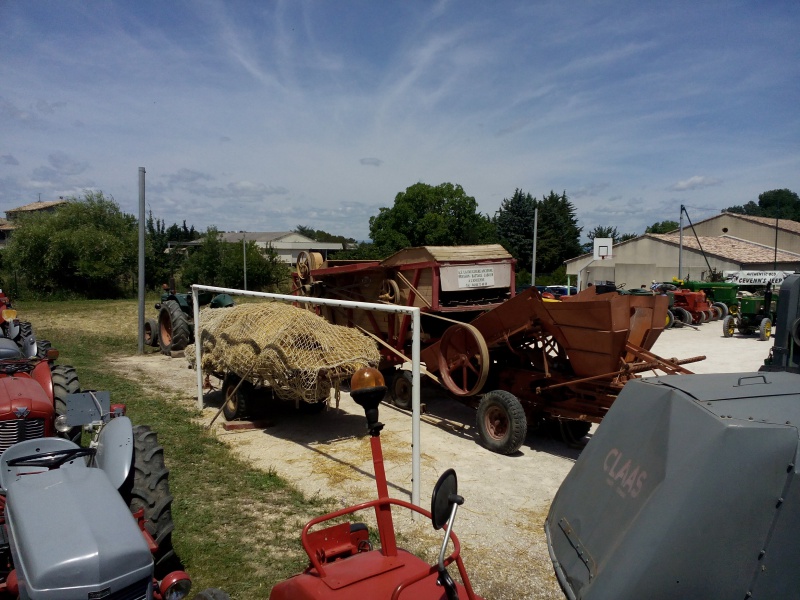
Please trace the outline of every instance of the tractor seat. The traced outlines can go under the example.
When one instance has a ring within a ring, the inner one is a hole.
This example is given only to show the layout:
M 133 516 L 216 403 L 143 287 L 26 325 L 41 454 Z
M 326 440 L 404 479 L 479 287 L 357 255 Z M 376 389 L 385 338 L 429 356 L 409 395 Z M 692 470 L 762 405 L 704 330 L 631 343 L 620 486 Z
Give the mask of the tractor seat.
M 20 349 L 14 341 L 7 338 L 0 338 L 0 360 L 18 359 L 23 359 L 24 357 Z

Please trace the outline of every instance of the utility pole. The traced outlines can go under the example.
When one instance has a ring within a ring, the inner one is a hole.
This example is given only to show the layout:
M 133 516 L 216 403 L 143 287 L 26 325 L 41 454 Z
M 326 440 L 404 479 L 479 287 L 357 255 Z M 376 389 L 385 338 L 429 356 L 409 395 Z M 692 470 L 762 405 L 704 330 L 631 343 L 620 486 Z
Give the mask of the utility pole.
M 680 205 L 679 228 L 679 254 L 678 275 L 678 279 L 682 279 L 682 263 L 683 241 L 683 216 L 685 209 L 684 205 Z

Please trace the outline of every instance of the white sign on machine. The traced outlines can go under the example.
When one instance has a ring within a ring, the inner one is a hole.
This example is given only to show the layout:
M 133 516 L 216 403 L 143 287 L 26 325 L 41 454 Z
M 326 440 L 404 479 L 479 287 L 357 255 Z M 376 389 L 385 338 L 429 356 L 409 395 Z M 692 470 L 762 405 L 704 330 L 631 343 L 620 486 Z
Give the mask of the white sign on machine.
M 492 266 L 486 267 L 462 267 L 458 268 L 458 288 L 472 288 L 491 287 L 495 285 L 494 270 Z

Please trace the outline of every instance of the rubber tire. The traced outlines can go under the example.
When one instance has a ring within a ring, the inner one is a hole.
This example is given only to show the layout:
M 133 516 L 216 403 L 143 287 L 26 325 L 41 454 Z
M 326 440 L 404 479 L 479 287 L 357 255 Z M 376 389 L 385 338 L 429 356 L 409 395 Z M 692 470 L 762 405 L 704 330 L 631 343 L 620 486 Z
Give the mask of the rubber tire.
M 390 393 L 392 403 L 399 408 L 406 410 L 412 410 L 412 373 L 409 371 L 401 370 L 396 372 L 391 382 Z
M 669 309 L 667 312 L 666 318 L 665 329 L 669 329 L 672 328 L 675 322 L 675 318 L 673 314 Z
M 65 365 L 53 365 L 51 368 L 51 376 L 53 387 L 54 405 L 56 416 L 66 414 L 67 410 L 66 396 L 70 394 L 80 392 L 80 385 L 76 369 L 74 367 Z M 67 439 L 80 445 L 82 430 L 81 426 L 70 427 L 68 432 L 57 432 L 57 436 Z
M 241 378 L 233 372 L 228 372 L 224 379 L 222 388 L 223 398 L 223 415 L 227 421 L 241 420 L 247 416 L 249 411 L 248 404 L 254 390 L 252 383 L 247 381 L 243 381 L 236 392 L 235 397 L 229 399 L 229 394 L 231 394 Z
M 736 318 L 732 315 L 728 315 L 723 318 L 722 326 L 723 332 L 723 337 L 729 338 L 733 336 L 736 328 Z
M 722 313 L 721 318 L 727 317 L 730 312 L 728 307 L 725 303 L 721 302 L 714 302 L 711 306 L 719 308 Z
M 792 323 L 790 333 L 793 340 L 796 345 L 800 346 L 800 317 Z
M 592 423 L 585 421 L 566 419 L 548 418 L 546 422 L 547 430 L 552 436 L 557 438 L 568 445 L 580 445 L 580 441 L 589 433 Z
M 725 316 L 722 310 L 719 306 L 713 305 L 711 309 L 713 313 L 713 321 L 717 321 L 721 319 Z
M 144 321 L 143 332 L 144 344 L 151 347 L 159 347 L 158 338 L 158 322 L 154 318 L 149 318 Z
M 24 340 L 29 337 L 33 335 L 33 329 L 31 323 L 26 321 L 19 321 L 19 332 L 18 337 L 14 340 L 17 345 L 22 349 L 24 344 Z
M 481 441 L 485 447 L 494 452 L 507 455 L 517 452 L 523 443 L 527 433 L 527 421 L 524 409 L 516 396 L 506 390 L 495 390 L 483 395 L 480 401 L 477 412 L 477 427 Z M 505 423 L 499 423 L 500 435 L 490 432 L 489 423 L 493 417 L 501 419 Z
M 215 588 L 209 588 L 202 591 L 195 595 L 193 600 L 231 600 L 230 596 L 222 590 Z
M 183 350 L 191 341 L 191 330 L 186 316 L 181 309 L 177 301 L 169 300 L 162 304 L 158 318 L 158 343 L 162 353 L 168 355 L 173 351 Z
M 52 349 L 52 344 L 50 340 L 38 340 L 37 343 L 37 357 L 41 359 L 45 359 L 48 350 Z
M 759 341 L 768 341 L 771 335 L 772 321 L 768 318 L 764 318 L 761 322 L 759 328 Z
M 132 428 L 134 445 L 133 464 L 127 480 L 119 490 L 132 514 L 144 508 L 144 527 L 158 545 L 158 549 L 153 555 L 156 579 L 161 579 L 178 565 L 172 542 L 172 534 L 174 527 L 171 512 L 172 498 L 169 487 L 169 470 L 165 467 L 163 447 L 158 443 L 157 435 L 150 427 L 138 425 Z
M 682 307 L 674 307 L 673 311 L 681 322 L 685 325 L 691 325 L 693 321 L 692 316 L 689 311 Z

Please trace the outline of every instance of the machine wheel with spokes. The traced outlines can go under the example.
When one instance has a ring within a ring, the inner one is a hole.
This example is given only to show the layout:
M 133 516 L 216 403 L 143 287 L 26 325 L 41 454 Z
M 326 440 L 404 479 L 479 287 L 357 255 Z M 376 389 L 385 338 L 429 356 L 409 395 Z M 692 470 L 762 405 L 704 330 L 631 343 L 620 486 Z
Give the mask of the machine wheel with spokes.
M 736 318 L 732 315 L 728 315 L 724 317 L 722 326 L 723 330 L 723 336 L 727 338 L 731 337 L 734 335 L 736 327 Z
M 762 341 L 767 341 L 771 338 L 772 323 L 769 318 L 764 318 L 761 322 L 759 328 L 759 339 Z
M 487 379 L 489 370 L 489 353 L 487 345 L 482 335 L 474 326 L 464 323 L 459 323 L 451 326 L 444 333 L 439 343 L 438 352 L 438 364 L 441 375 L 442 381 L 449 391 L 459 397 L 475 395 L 480 392 Z

